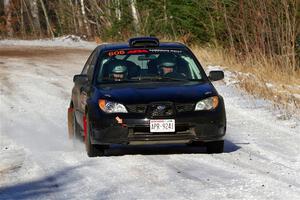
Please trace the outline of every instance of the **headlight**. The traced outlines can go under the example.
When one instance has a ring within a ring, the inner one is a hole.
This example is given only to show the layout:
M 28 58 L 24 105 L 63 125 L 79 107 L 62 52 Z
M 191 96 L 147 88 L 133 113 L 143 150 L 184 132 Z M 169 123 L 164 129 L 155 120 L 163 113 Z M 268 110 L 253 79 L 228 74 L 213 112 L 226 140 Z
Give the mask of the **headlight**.
M 107 113 L 127 113 L 127 110 L 123 104 L 118 103 L 110 101 L 108 101 L 104 99 L 100 99 L 98 102 L 99 106 L 101 110 Z
M 197 103 L 195 107 L 195 111 L 206 110 L 210 110 L 214 109 L 218 106 L 219 102 L 219 100 L 218 96 L 212 96 L 214 97 L 210 97 L 205 99 L 198 102 Z

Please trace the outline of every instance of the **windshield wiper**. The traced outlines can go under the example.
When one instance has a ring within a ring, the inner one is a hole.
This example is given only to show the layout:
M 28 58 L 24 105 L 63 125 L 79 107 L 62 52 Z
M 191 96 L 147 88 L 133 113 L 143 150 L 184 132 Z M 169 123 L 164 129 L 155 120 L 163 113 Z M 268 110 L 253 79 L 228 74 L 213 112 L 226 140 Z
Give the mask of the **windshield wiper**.
M 134 78 L 134 80 L 143 80 L 158 81 L 189 81 L 198 82 L 202 82 L 205 80 L 201 79 L 192 79 L 182 78 L 178 78 L 163 76 L 145 76 L 147 77 L 142 77 Z
M 110 79 L 104 79 L 98 84 L 110 84 L 125 83 L 129 83 L 145 81 L 159 81 L 163 82 L 174 81 L 186 81 L 184 82 L 192 81 L 201 82 L 204 80 L 202 79 L 183 79 L 170 77 L 162 76 L 144 76 L 140 77 L 132 77 L 134 78 L 118 81 L 117 81 Z
M 187 81 L 187 79 L 179 79 L 170 77 L 154 76 L 142 76 L 144 77 L 140 77 L 132 78 L 132 80 L 148 81 Z
M 139 82 L 138 80 L 123 80 L 119 81 L 111 80 L 103 80 L 97 83 L 102 84 L 111 84 L 126 83 Z
M 203 79 L 186 79 L 189 81 L 202 82 L 205 80 Z

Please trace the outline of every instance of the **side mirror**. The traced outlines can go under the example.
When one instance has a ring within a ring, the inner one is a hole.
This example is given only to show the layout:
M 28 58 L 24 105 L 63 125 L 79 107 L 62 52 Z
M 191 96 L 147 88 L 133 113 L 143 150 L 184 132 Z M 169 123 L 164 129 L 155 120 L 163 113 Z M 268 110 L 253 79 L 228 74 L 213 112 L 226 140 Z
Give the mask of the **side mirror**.
M 73 77 L 73 82 L 75 83 L 79 83 L 83 84 L 88 82 L 88 76 L 86 75 L 80 74 L 78 74 Z
M 216 81 L 224 79 L 224 72 L 222 71 L 217 70 L 215 71 L 210 71 L 209 74 L 209 79 L 212 81 Z

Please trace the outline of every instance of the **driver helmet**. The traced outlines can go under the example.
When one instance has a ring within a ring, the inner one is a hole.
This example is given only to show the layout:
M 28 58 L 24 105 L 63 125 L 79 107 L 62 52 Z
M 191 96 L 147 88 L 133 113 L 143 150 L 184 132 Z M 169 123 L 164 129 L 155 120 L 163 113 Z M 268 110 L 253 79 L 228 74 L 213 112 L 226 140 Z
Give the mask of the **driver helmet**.
M 158 65 L 159 71 L 162 75 L 173 72 L 176 70 L 176 58 L 173 54 L 169 53 L 167 54 L 162 55 L 164 56 L 159 57 Z
M 122 65 L 116 65 L 111 72 L 111 78 L 115 80 L 116 81 L 120 81 L 126 79 L 127 79 L 128 71 L 126 66 Z

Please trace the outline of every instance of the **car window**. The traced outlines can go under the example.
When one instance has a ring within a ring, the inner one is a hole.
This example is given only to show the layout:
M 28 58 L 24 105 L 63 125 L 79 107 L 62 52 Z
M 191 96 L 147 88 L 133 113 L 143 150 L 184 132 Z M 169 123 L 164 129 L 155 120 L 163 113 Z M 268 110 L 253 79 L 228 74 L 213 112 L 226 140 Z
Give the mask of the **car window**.
M 82 74 L 87 75 L 88 71 L 88 70 L 90 66 L 93 62 L 92 62 L 96 54 L 96 51 L 94 51 L 90 56 L 85 64 L 85 65 L 81 73 Z
M 142 81 L 157 80 L 167 80 L 171 81 L 175 80 L 190 81 L 202 80 L 203 75 L 197 63 L 188 51 L 167 49 L 142 49 L 138 50 L 123 50 L 111 52 L 107 52 L 100 62 L 100 69 L 97 76 L 97 81 L 100 82 Z

